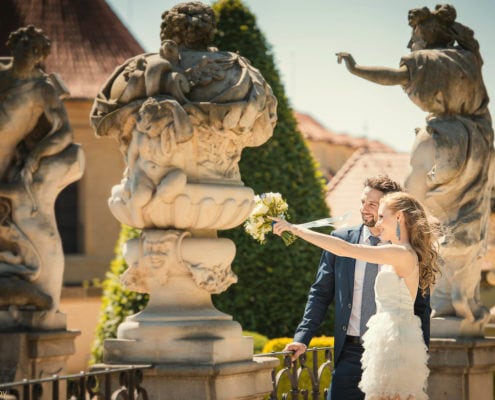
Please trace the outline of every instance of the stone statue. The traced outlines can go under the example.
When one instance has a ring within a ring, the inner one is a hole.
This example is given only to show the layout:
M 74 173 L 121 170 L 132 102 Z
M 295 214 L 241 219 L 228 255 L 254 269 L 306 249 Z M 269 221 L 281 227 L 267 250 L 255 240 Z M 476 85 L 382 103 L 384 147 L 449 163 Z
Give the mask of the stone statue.
M 441 225 L 443 233 L 440 243 L 444 264 L 439 282 L 431 297 L 433 313 L 432 336 L 449 336 L 453 335 L 482 336 L 484 326 L 489 318 L 489 311 L 480 303 L 479 292 L 481 260 L 487 246 L 487 227 L 490 210 L 490 197 L 494 176 L 494 162 L 493 133 L 490 113 L 487 107 L 489 101 L 483 81 L 481 70 L 483 62 L 472 30 L 456 21 L 456 11 L 452 5 L 437 5 L 434 12 L 425 7 L 410 10 L 408 16 L 409 24 L 412 28 L 412 36 L 408 46 L 412 52 L 401 59 L 400 68 L 368 67 L 358 65 L 349 53 L 338 53 L 338 61 L 344 60 L 349 71 L 358 76 L 382 85 L 401 85 L 411 100 L 428 114 L 425 127 L 416 130 L 416 136 L 411 155 L 411 170 L 405 184 L 407 190 L 423 202 Z
M 240 55 L 210 47 L 215 29 L 215 17 L 212 8 L 200 2 L 178 4 L 162 14 L 161 45 L 158 53 L 147 53 L 133 57 L 115 70 L 96 97 L 91 114 L 91 122 L 98 137 L 114 137 L 117 141 L 126 163 L 121 182 L 112 188 L 109 204 L 111 212 L 122 223 L 142 229 L 140 237 L 126 242 L 123 252 L 129 268 L 120 278 L 127 289 L 150 294 L 146 308 L 137 314 L 129 317 L 118 328 L 117 339 L 104 341 L 104 359 L 108 362 L 186 362 L 190 361 L 211 362 L 237 361 L 252 357 L 252 344 L 241 337 L 241 326 L 212 305 L 211 294 L 221 293 L 238 280 L 230 268 L 236 252 L 232 240 L 217 237 L 217 230 L 233 228 L 243 223 L 254 205 L 254 191 L 242 183 L 238 165 L 243 147 L 261 145 L 271 137 L 276 121 L 276 99 L 259 71 Z M 220 341 L 225 351 L 207 352 L 205 342 Z
M 143 54 L 126 61 L 107 81 L 96 98 L 90 119 L 98 136 L 109 136 L 117 139 L 127 164 L 121 184 L 114 187 L 109 203 L 111 211 L 119 221 L 140 228 L 168 227 L 192 228 L 194 223 L 176 217 L 169 209 L 177 197 L 187 202 L 199 212 L 203 202 L 212 198 L 194 198 L 194 185 L 202 181 L 224 185 L 242 185 L 238 165 L 242 149 L 247 146 L 259 146 L 271 136 L 276 119 L 276 100 L 260 73 L 242 56 L 208 47 L 214 35 L 214 17 L 212 9 L 201 3 L 182 3 L 163 14 L 161 52 Z M 236 226 L 238 222 L 222 226 L 212 221 L 196 228 L 229 228 Z M 245 212 L 249 212 L 251 201 L 239 205 Z M 239 222 L 246 213 L 239 215 Z
M 84 161 L 82 151 L 73 142 L 73 136 L 61 98 L 68 93 L 58 75 L 44 73 L 39 64 L 48 56 L 51 43 L 41 30 L 28 26 L 11 33 L 7 43 L 13 57 L 0 60 L 0 195 L 0 289 L 1 293 L 0 308 L 9 310 L 0 313 L 0 327 L 5 328 L 11 325 L 23 324 L 23 318 L 29 318 L 36 325 L 58 328 L 65 323 L 47 322 L 58 310 L 64 266 L 64 257 L 55 219 L 54 206 L 56 198 L 62 189 L 82 176 Z M 38 311 L 35 317 L 26 315 L 33 311 Z

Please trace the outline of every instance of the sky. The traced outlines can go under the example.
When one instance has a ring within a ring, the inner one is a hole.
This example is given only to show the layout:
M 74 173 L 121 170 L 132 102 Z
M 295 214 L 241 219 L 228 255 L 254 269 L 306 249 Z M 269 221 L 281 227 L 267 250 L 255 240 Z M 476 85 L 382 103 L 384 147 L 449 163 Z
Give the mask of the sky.
M 407 23 L 408 9 L 426 6 L 432 9 L 441 1 L 414 0 L 242 0 L 256 17 L 258 27 L 263 33 L 274 54 L 276 64 L 292 108 L 300 112 L 307 113 L 331 131 L 380 141 L 399 151 L 409 152 L 412 147 L 415 127 L 423 126 L 426 114 L 414 105 L 399 86 L 381 86 L 362 79 L 349 73 L 343 64 L 337 64 L 335 53 L 342 51 L 351 53 L 358 64 L 394 67 L 398 67 L 401 57 L 409 53 L 407 46 L 411 31 Z M 483 73 L 488 93 L 493 102 L 489 104 L 490 113 L 495 113 L 495 0 L 449 0 L 457 11 L 457 21 L 473 29 L 481 48 L 481 54 L 484 60 Z M 162 12 L 174 6 L 180 1 L 160 0 L 106 0 L 146 51 L 157 52 L 159 48 L 159 34 Z M 209 5 L 213 1 L 203 1 Z

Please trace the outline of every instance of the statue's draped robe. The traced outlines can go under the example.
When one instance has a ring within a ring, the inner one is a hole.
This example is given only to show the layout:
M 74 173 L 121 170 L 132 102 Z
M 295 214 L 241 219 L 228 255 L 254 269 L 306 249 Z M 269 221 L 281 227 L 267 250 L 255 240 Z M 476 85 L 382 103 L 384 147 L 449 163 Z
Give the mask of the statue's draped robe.
M 457 314 L 462 307 L 469 307 L 476 317 L 478 309 L 478 289 L 481 266 L 481 258 L 486 248 L 487 222 L 490 211 L 490 197 L 494 173 L 493 131 L 489 112 L 487 108 L 488 98 L 481 74 L 481 60 L 472 53 L 461 49 L 415 51 L 401 59 L 401 65 L 407 66 L 410 75 L 409 84 L 403 88 L 414 103 L 429 113 L 426 127 L 418 131 L 411 157 L 412 170 L 406 185 L 409 192 L 419 197 L 435 217 L 439 219 L 444 229 L 441 247 L 441 254 L 445 262 L 439 284 L 432 300 L 433 309 L 448 307 L 446 303 L 452 302 Z M 423 169 L 415 167 L 422 165 Z

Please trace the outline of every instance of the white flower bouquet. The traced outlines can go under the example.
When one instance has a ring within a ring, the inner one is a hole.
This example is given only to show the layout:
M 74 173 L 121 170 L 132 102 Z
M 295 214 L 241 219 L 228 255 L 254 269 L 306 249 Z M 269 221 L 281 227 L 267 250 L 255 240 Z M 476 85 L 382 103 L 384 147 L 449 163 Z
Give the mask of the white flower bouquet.
M 254 196 L 255 205 L 250 215 L 244 224 L 244 228 L 246 232 L 261 244 L 266 244 L 266 234 L 272 232 L 272 227 L 273 221 L 267 217 L 275 217 L 283 219 L 288 219 L 288 205 L 280 193 L 269 192 Z M 282 238 L 286 246 L 288 246 L 294 242 L 297 237 L 289 232 L 283 232 Z

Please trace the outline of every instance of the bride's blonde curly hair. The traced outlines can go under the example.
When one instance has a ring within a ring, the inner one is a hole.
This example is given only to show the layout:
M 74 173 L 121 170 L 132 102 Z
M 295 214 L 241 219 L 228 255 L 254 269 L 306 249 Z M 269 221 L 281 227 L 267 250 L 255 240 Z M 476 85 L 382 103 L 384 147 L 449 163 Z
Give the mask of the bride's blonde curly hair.
M 410 244 L 413 249 L 417 254 L 419 266 L 419 287 L 425 296 L 435 283 L 439 270 L 438 236 L 439 230 L 431 221 L 421 203 L 408 193 L 402 192 L 396 192 L 385 195 L 381 200 L 387 208 L 394 212 L 402 211 Z

